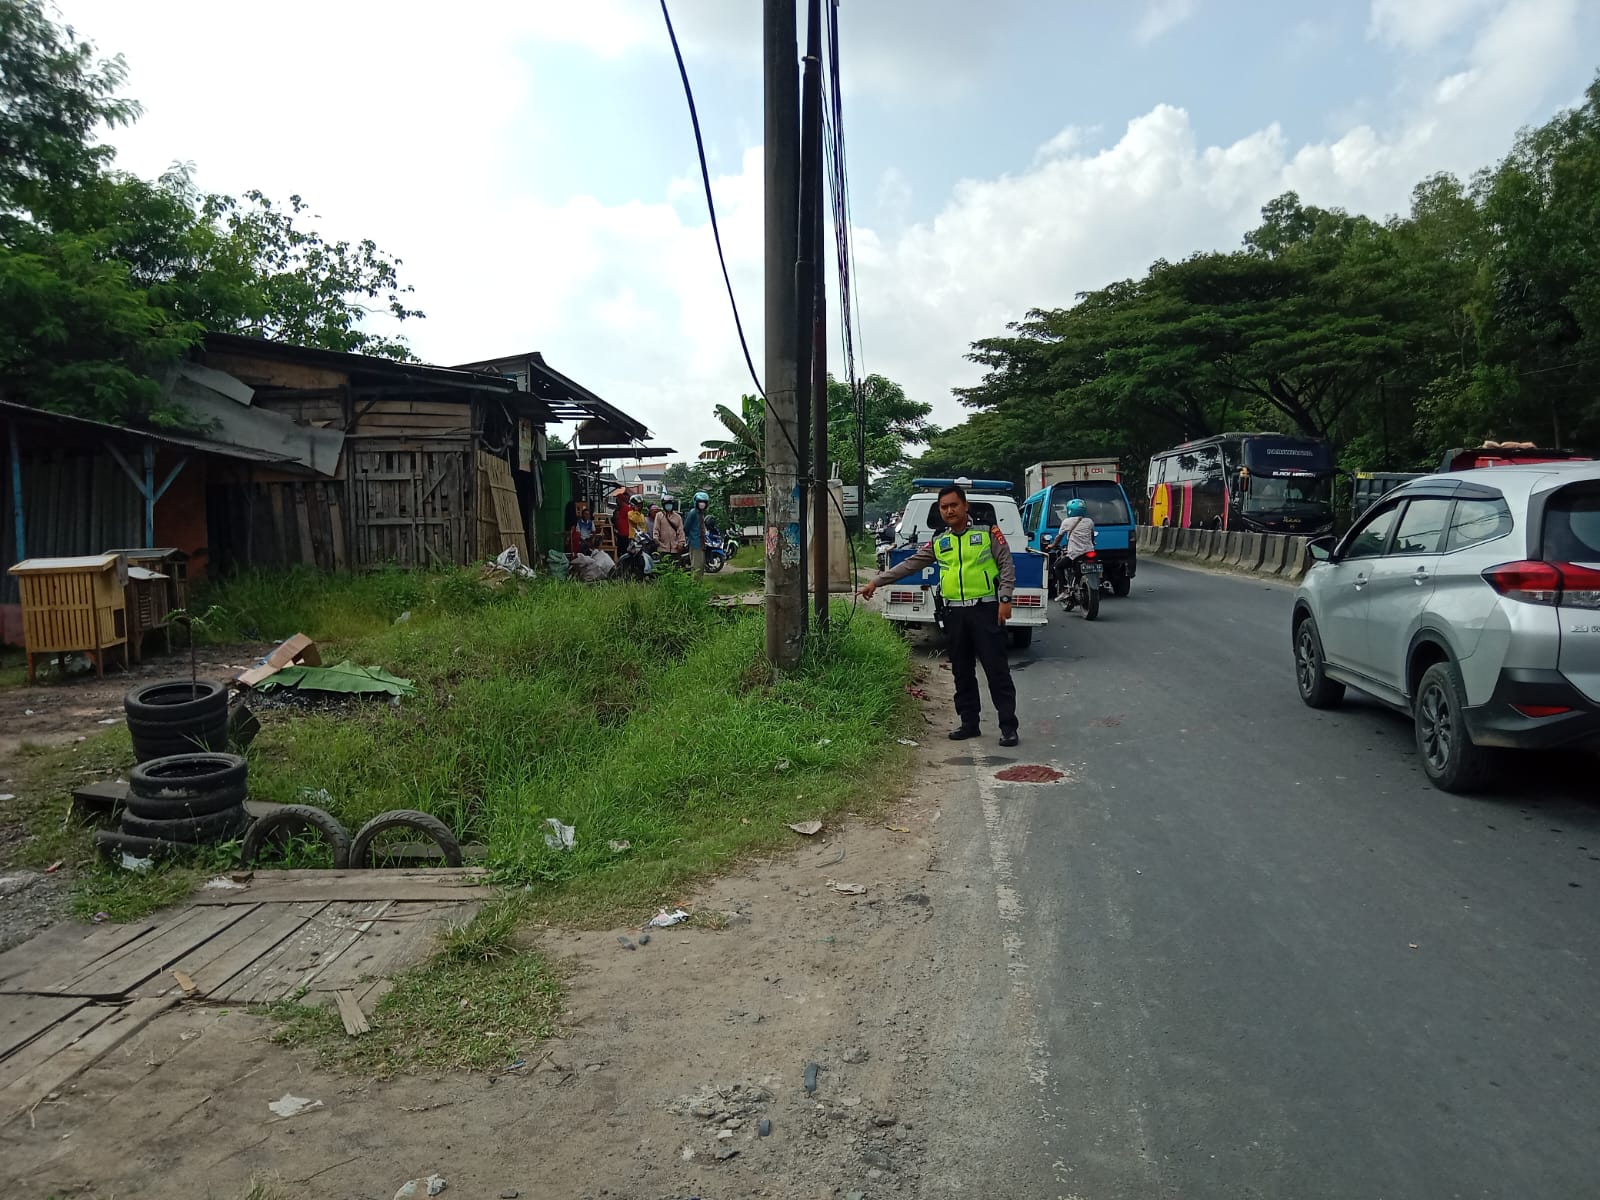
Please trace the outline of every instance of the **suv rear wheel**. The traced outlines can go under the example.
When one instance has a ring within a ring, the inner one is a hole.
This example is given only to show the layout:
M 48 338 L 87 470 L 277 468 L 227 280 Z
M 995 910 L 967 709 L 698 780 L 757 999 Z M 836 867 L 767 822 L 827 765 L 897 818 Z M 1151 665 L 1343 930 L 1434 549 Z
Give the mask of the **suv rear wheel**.
M 1320 709 L 1335 707 L 1342 701 L 1346 690 L 1344 685 L 1329 678 L 1326 673 L 1322 645 L 1312 616 L 1303 615 L 1294 628 L 1293 644 L 1297 684 L 1303 702 L 1310 707 Z
M 1487 753 L 1472 742 L 1464 720 L 1465 696 L 1458 670 L 1453 662 L 1443 661 L 1431 665 L 1420 679 L 1414 704 L 1414 718 L 1417 747 L 1424 771 L 1433 785 L 1447 792 L 1471 792 L 1483 783 L 1489 770 Z

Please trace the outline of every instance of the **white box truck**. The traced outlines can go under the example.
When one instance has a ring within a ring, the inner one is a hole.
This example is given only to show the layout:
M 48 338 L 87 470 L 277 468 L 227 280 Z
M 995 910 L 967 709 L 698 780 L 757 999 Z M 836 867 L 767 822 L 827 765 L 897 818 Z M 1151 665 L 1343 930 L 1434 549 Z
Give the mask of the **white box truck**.
M 1026 470 L 1024 495 L 1030 497 L 1041 490 L 1060 482 L 1079 482 L 1087 480 L 1107 480 L 1120 483 L 1119 459 L 1114 457 L 1045 461 L 1031 465 Z

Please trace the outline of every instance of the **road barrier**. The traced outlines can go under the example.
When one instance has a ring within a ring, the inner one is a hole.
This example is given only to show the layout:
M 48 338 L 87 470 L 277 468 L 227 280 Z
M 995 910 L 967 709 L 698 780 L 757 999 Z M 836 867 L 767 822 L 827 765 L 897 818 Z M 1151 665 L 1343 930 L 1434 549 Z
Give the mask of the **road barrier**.
M 1251 575 L 1297 581 L 1302 578 L 1310 564 L 1307 537 L 1237 531 L 1182 529 L 1167 527 L 1139 527 L 1138 542 L 1141 553 L 1157 558 L 1168 557 L 1191 560 L 1205 565 Z

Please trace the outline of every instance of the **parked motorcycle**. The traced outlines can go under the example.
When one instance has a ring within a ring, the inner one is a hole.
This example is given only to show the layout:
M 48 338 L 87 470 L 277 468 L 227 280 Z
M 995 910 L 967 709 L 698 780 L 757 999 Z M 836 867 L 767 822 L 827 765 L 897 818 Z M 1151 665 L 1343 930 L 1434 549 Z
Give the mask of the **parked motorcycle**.
M 705 536 L 705 571 L 709 574 L 714 574 L 721 571 L 732 553 L 727 547 L 727 539 L 721 536 L 708 533 Z
M 617 579 L 639 582 L 647 582 L 655 579 L 654 541 L 646 535 L 640 535 L 630 541 L 626 549 L 619 554 L 614 575 Z

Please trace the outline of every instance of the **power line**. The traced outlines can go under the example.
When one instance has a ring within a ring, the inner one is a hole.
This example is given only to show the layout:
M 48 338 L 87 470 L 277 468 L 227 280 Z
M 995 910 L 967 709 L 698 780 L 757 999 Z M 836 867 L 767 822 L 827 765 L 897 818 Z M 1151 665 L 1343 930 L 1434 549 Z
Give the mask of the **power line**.
M 691 119 L 710 221 L 723 276 L 741 346 L 752 381 L 759 395 L 765 400 L 766 394 L 754 365 L 753 360 L 742 325 L 721 239 L 700 125 L 690 82 L 668 10 L 666 0 L 660 0 L 660 5 L 681 78 Z

